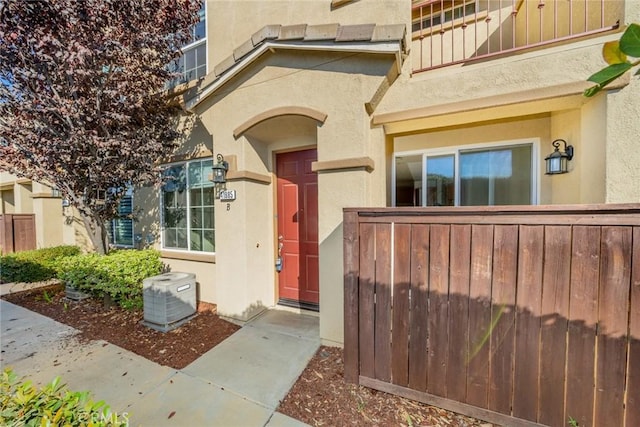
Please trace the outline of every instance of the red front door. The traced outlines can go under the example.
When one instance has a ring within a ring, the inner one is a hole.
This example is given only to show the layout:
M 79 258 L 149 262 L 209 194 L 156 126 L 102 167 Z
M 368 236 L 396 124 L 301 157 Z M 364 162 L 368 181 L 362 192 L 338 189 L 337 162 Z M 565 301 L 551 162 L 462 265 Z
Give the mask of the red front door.
M 280 303 L 316 307 L 319 302 L 318 236 L 318 207 L 317 174 L 312 172 L 311 165 L 317 158 L 317 151 L 314 149 L 280 154 L 276 155 L 278 222 L 278 237 L 281 247 L 280 254 L 283 264 L 279 277 L 279 295 Z

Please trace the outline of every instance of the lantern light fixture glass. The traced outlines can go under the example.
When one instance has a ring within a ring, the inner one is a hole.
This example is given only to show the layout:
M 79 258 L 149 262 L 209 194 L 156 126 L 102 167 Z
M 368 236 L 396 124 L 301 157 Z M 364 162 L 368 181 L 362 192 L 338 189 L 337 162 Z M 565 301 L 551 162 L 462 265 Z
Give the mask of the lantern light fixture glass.
M 555 139 L 552 143 L 554 150 L 550 155 L 545 158 L 546 164 L 546 175 L 562 174 L 568 172 L 568 161 L 572 159 L 574 154 L 574 148 L 572 145 L 568 145 L 564 139 Z M 560 151 L 560 143 L 564 144 L 564 151 Z

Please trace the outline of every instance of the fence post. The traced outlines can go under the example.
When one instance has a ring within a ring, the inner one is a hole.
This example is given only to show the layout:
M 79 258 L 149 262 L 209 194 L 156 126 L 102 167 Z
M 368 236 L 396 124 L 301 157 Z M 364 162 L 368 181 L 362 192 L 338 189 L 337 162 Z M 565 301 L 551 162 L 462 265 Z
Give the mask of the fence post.
M 358 212 L 345 210 L 343 216 L 344 273 L 344 376 L 346 382 L 358 384 L 359 380 L 359 303 L 358 299 L 359 293 L 359 259 Z
M 13 214 L 3 214 L 1 217 L 0 226 L 2 229 L 0 233 L 0 253 L 5 254 L 14 253 L 13 233 L 14 235 L 13 224 Z

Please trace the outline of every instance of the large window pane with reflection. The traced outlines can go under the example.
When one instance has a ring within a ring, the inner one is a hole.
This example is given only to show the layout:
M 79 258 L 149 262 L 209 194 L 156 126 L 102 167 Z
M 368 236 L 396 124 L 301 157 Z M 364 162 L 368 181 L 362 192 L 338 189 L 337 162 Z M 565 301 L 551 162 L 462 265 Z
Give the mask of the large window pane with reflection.
M 396 157 L 395 162 L 396 179 L 395 180 L 395 206 L 422 206 L 422 196 L 421 192 L 422 186 L 422 155 L 411 155 L 407 156 L 400 156 Z
M 467 151 L 461 151 L 459 156 L 460 170 L 460 204 L 470 206 L 530 204 L 532 200 L 532 151 L 531 144 L 513 147 L 502 147 L 498 149 Z
M 427 178 L 427 183 L 426 206 L 454 206 L 455 202 L 455 157 L 452 153 L 451 155 L 435 156 L 431 156 L 427 158 L 426 166 Z

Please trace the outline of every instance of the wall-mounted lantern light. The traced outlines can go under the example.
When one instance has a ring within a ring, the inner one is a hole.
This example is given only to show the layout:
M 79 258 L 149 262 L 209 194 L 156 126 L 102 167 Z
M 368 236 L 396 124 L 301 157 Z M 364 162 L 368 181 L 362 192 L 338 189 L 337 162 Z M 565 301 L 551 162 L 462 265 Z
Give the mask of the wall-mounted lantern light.
M 216 184 L 222 185 L 226 183 L 226 174 L 229 167 L 228 162 L 226 162 L 221 154 L 218 154 L 216 158 L 218 162 L 212 166 L 213 171 L 213 175 L 211 180 Z
M 568 161 L 572 159 L 574 154 L 574 149 L 572 145 L 568 145 L 566 141 L 562 139 L 557 139 L 552 142 L 555 151 L 545 158 L 546 164 L 546 174 L 550 175 L 553 174 L 562 174 L 568 172 Z M 564 143 L 564 151 L 560 151 L 560 144 Z
M 226 188 L 226 174 L 229 168 L 228 162 L 224 160 L 224 157 L 220 154 L 216 155 L 217 163 L 212 166 L 212 175 L 210 179 L 214 184 L 216 188 L 216 198 L 219 198 L 220 191 Z

